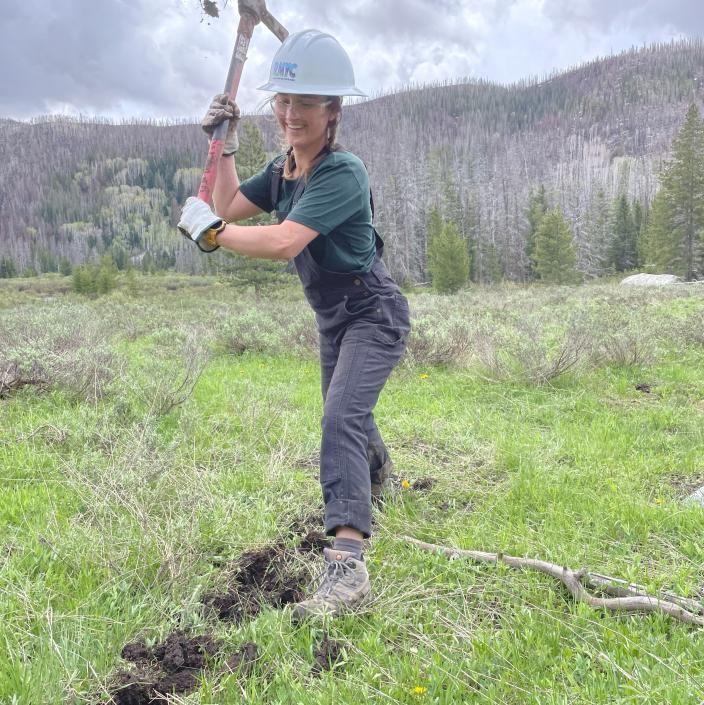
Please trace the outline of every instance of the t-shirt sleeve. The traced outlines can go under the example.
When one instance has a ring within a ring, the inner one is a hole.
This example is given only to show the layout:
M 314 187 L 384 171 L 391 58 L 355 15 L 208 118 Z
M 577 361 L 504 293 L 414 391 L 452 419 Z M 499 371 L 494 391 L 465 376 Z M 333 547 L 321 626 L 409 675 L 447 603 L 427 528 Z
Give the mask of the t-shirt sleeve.
M 269 213 L 274 210 L 274 206 L 271 201 L 271 178 L 273 166 L 276 160 L 271 160 L 263 170 L 240 183 L 240 191 L 246 198 L 263 211 Z
M 288 219 L 306 226 L 323 235 L 327 235 L 360 211 L 369 201 L 369 186 L 368 177 L 364 168 L 360 169 L 349 163 L 337 163 L 330 159 L 330 163 L 324 161 L 314 173 L 302 196 L 288 215 Z

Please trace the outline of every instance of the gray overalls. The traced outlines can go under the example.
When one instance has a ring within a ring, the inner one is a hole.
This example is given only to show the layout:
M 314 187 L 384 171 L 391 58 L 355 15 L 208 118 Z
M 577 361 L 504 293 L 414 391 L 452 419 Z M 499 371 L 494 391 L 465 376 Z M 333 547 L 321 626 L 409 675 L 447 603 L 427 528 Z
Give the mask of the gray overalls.
M 403 356 L 410 327 L 408 303 L 382 262 L 383 242 L 374 230 L 376 246 L 374 262 L 369 272 L 340 273 L 324 269 L 313 259 L 308 246 L 293 260 L 308 301 L 315 313 L 319 331 L 322 392 L 324 403 L 322 426 L 320 477 L 325 507 L 325 530 L 331 536 L 339 526 L 352 527 L 368 538 L 371 533 L 371 475 L 387 460 L 387 452 L 373 417 L 372 412 L 382 388 L 394 367 Z M 287 217 L 289 211 L 278 211 L 283 168 L 282 162 L 272 171 L 271 198 L 279 224 Z M 290 204 L 292 209 L 303 193 L 306 183 L 300 178 Z

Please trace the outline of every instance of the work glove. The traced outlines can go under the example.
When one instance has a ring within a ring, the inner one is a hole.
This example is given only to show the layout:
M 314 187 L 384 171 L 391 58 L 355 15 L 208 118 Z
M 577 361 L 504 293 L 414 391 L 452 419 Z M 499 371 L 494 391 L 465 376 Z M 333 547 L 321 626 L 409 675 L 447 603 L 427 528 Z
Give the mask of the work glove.
M 217 94 L 213 99 L 206 114 L 201 123 L 201 127 L 208 135 L 212 139 L 214 130 L 225 120 L 229 120 L 229 125 L 227 135 L 224 142 L 222 155 L 227 156 L 236 153 L 239 147 L 239 142 L 237 133 L 237 129 L 240 117 L 240 112 L 238 106 L 230 99 L 228 94 Z
M 220 247 L 215 243 L 215 235 L 225 227 L 226 222 L 217 216 L 205 202 L 195 197 L 188 197 L 182 211 L 178 226 L 183 235 L 195 242 L 203 252 L 212 252 Z

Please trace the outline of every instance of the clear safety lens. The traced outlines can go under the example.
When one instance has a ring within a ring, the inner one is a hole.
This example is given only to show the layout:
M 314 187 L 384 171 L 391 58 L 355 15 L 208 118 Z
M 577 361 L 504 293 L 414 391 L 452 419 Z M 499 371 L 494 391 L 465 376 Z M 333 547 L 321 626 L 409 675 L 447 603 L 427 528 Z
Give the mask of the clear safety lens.
M 293 109 L 295 112 L 303 114 L 312 112 L 316 110 L 331 104 L 332 100 L 321 100 L 313 98 L 293 98 L 289 96 L 276 95 L 272 102 L 272 107 L 275 112 L 281 114 L 287 113 L 289 109 Z

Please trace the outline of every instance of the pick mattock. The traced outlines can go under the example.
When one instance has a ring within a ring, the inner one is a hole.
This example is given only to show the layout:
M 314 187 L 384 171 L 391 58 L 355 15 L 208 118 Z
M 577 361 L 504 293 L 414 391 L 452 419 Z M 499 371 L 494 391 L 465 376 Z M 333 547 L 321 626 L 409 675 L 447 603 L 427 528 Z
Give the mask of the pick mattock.
M 261 22 L 275 35 L 283 42 L 288 35 L 288 31 L 267 11 L 265 0 L 239 0 L 238 5 L 240 16 L 235 45 L 229 68 L 224 91 L 234 101 L 236 97 L 249 44 L 255 26 Z M 210 205 L 217 174 L 217 168 L 222 152 L 229 125 L 229 120 L 225 120 L 214 131 L 210 144 L 209 151 L 198 193 L 198 198 Z

